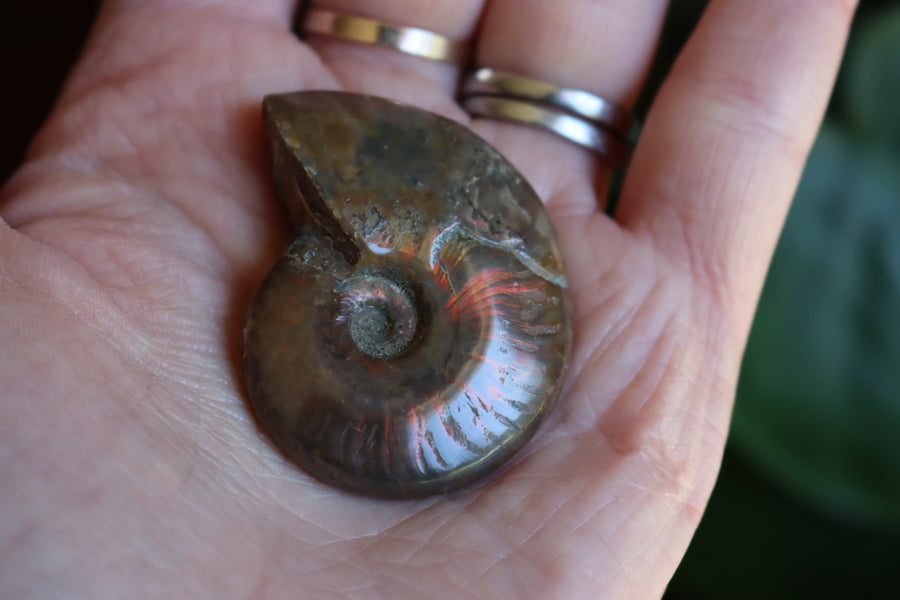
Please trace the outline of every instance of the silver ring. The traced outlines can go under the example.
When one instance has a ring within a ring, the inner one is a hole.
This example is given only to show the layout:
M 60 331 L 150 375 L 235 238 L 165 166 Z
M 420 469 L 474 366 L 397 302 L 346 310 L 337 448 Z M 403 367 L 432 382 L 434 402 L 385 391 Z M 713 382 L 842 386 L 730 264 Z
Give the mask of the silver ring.
M 457 41 L 436 33 L 418 28 L 390 25 L 370 18 L 347 15 L 321 9 L 308 9 L 304 15 L 301 29 L 303 34 L 313 33 L 333 36 L 360 42 L 385 46 L 412 55 L 432 60 L 457 64 L 465 64 L 468 54 L 468 46 L 465 42 Z
M 631 151 L 622 137 L 592 122 L 536 104 L 531 101 L 493 96 L 475 95 L 463 97 L 463 108 L 472 115 L 496 118 L 533 125 L 550 131 L 564 138 L 588 148 L 600 155 L 616 166 L 626 164 Z
M 500 71 L 490 68 L 480 68 L 468 77 L 464 87 L 463 95 L 494 95 L 525 99 L 555 107 L 590 121 L 624 137 L 630 133 L 632 126 L 632 118 L 630 112 L 609 101 L 588 92 L 576 89 L 563 87 L 544 81 Z

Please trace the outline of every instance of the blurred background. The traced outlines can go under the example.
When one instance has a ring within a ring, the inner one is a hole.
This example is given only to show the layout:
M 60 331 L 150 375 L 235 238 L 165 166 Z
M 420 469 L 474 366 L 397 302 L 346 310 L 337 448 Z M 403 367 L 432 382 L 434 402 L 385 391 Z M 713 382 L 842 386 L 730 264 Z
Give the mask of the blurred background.
M 699 530 L 666 595 L 666 600 L 840 598 L 900 598 L 900 373 L 900 0 L 862 0 L 831 106 L 809 162 L 769 274 L 745 358 L 731 434 L 721 475 Z M 0 74 L 4 83 L 0 116 L 0 181 L 4 183 L 23 158 L 28 142 L 49 112 L 67 71 L 74 64 L 99 5 L 98 0 L 70 0 L 47 3 L 6 2 L 0 10 Z M 651 83 L 636 112 L 645 113 L 659 84 L 706 5 L 705 0 L 673 0 Z

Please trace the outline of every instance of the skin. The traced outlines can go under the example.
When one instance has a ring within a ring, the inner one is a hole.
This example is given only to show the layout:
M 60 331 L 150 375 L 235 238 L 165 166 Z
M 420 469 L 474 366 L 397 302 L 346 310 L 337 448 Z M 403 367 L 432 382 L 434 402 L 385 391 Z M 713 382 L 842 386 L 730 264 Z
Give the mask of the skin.
M 470 121 L 452 97 L 460 71 L 385 49 L 316 37 L 304 45 L 290 31 L 293 0 L 109 0 L 54 112 L 0 198 L 0 594 L 18 598 L 506 597 L 659 598 L 694 533 L 719 469 L 742 352 L 766 267 L 832 86 L 855 3 L 851 0 L 713 0 L 653 105 L 630 166 L 615 220 L 599 211 L 608 170 L 596 156 L 542 131 L 491 120 Z M 487 484 L 444 497 L 398 502 L 349 496 L 319 484 L 281 457 L 255 423 L 245 400 L 240 372 L 240 327 L 251 293 L 287 242 L 287 227 L 269 184 L 258 104 L 265 93 L 317 88 L 342 89 L 388 96 L 461 120 L 498 147 L 521 169 L 544 199 L 564 242 L 575 311 L 575 352 L 564 396 L 554 415 L 516 463 Z M 629 106 L 642 86 L 666 6 L 663 0 L 452 0 L 322 0 L 321 6 L 476 40 L 477 62 L 587 90 Z

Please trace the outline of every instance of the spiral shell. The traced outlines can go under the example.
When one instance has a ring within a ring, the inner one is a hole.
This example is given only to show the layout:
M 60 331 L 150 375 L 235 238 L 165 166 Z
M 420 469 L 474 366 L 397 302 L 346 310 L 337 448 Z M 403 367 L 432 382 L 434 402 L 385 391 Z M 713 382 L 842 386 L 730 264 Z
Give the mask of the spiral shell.
M 373 97 L 337 92 L 301 92 L 267 97 L 263 104 L 276 190 L 294 226 L 294 239 L 258 289 L 250 308 L 244 332 L 245 379 L 249 398 L 264 428 L 288 456 L 321 480 L 351 491 L 379 496 L 408 497 L 444 492 L 470 483 L 504 463 L 529 440 L 558 397 L 567 363 L 570 334 L 569 304 L 560 249 L 548 215 L 529 184 L 497 151 L 459 124 L 422 110 Z

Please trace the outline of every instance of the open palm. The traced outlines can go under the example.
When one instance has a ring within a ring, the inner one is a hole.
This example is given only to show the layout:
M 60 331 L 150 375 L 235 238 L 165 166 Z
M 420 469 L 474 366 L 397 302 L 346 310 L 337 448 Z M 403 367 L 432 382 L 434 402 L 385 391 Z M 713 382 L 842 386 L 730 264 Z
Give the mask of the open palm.
M 499 121 L 469 120 L 453 99 L 460 71 L 382 48 L 318 38 L 305 45 L 289 32 L 294 0 L 109 0 L 80 63 L 23 167 L 3 190 L 0 239 L 0 597 L 468 597 L 659 597 L 691 539 L 712 487 L 723 448 L 741 353 L 768 260 L 830 90 L 854 1 L 714 0 L 653 106 L 630 167 L 615 221 L 599 211 L 607 169 L 586 151 L 543 132 Z M 575 311 L 575 347 L 565 394 L 556 412 L 516 464 L 486 484 L 447 496 L 414 501 L 384 501 L 345 495 L 313 480 L 283 458 L 259 429 L 245 401 L 240 373 L 240 328 L 252 291 L 287 243 L 288 227 L 270 188 L 259 107 L 262 95 L 302 89 L 342 89 L 392 97 L 465 122 L 515 162 L 545 201 L 564 242 Z M 324 6 L 467 38 L 479 23 L 477 63 L 590 90 L 627 106 L 640 90 L 664 12 L 665 0 L 492 1 L 330 0 Z

